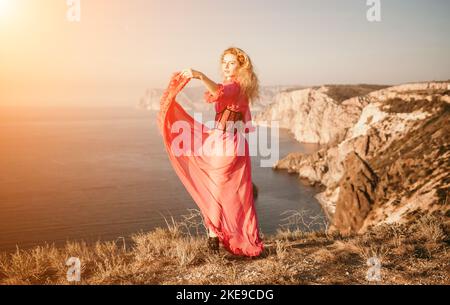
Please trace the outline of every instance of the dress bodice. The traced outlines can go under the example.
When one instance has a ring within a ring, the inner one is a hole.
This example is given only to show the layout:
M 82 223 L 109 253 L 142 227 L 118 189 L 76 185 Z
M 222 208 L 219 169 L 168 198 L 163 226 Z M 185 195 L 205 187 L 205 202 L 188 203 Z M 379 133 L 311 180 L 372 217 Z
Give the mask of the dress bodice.
M 246 133 L 254 131 L 255 129 L 252 124 L 252 121 L 248 98 L 245 96 L 240 94 L 240 85 L 235 79 L 223 83 L 219 83 L 217 91 L 213 94 L 207 91 L 203 94 L 207 103 L 215 103 L 216 119 L 215 128 L 226 131 L 225 130 L 227 122 L 230 124 L 236 123 L 245 126 L 244 132 Z M 241 123 L 237 122 L 241 121 Z

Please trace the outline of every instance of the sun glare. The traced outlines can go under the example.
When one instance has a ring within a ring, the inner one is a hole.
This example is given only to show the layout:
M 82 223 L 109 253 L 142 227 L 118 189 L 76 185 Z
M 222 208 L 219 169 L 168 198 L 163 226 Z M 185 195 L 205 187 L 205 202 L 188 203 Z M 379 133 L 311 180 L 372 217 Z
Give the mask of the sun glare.
M 8 15 L 9 14 L 11 10 L 12 0 L 0 0 L 0 17 L 4 17 Z

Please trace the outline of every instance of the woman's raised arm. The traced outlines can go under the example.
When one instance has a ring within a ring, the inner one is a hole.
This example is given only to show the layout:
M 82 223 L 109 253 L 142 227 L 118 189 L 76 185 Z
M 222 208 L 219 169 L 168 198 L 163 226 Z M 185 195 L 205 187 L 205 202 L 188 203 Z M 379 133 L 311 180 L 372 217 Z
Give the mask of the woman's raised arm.
M 212 95 L 215 95 L 219 89 L 219 85 L 207 77 L 205 74 L 201 73 L 200 78 L 200 79 L 204 84 L 205 86 Z
M 189 68 L 187 69 L 183 69 L 181 72 L 182 75 L 189 78 L 193 78 L 201 80 L 207 89 L 212 95 L 216 94 L 219 88 L 219 85 L 206 76 L 205 74 L 199 71 Z

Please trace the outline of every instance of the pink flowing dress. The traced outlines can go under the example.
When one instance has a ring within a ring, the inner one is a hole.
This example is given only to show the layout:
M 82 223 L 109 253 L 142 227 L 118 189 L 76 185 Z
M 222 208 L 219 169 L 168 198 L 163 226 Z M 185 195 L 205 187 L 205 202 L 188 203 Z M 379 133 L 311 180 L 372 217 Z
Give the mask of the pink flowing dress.
M 263 251 L 263 243 L 259 233 L 258 221 L 254 203 L 251 169 L 251 163 L 248 144 L 244 134 L 255 131 L 255 127 L 251 123 L 251 115 L 247 98 L 239 95 L 240 87 L 237 81 L 233 80 L 218 84 L 218 90 L 214 95 L 205 90 L 204 97 L 206 102 L 215 104 L 215 109 L 218 114 L 226 107 L 242 113 L 245 128 L 237 133 L 210 128 L 201 122 L 196 121 L 176 100 L 177 95 L 191 79 L 182 76 L 179 72 L 175 72 L 161 98 L 160 111 L 158 115 L 158 127 L 163 138 L 170 162 L 181 181 L 201 211 L 206 227 L 218 236 L 225 249 L 236 255 L 257 256 Z M 201 153 L 200 148 L 213 147 L 209 153 Z M 190 137 L 189 141 L 179 141 L 182 135 L 182 139 L 186 139 L 186 134 Z M 210 153 L 215 152 L 221 151 L 226 153 Z

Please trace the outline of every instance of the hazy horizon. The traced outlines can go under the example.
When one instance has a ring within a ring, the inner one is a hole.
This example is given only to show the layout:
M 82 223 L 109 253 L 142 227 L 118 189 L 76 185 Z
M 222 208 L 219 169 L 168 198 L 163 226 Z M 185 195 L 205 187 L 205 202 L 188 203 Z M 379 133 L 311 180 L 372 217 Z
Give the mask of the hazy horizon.
M 261 2 L 256 0 L 219 2 L 202 0 L 187 1 L 107 0 L 81 1 L 81 22 L 69 22 L 66 17 L 68 8 L 65 0 L 0 0 L 0 106 L 46 106 L 133 107 L 148 88 L 165 88 L 172 72 L 189 67 L 202 71 L 214 80 L 219 81 L 219 56 L 226 47 L 235 46 L 244 49 L 251 57 L 262 86 L 289 85 L 356 84 L 360 83 L 393 85 L 402 83 L 450 79 L 450 43 L 448 38 L 450 2 L 443 0 L 421 1 L 381 0 L 381 22 L 368 22 L 366 16 L 368 7 L 365 0 L 350 0 L 345 2 L 334 0 L 302 0 Z M 201 86 L 199 80 L 194 80 L 187 86 Z

